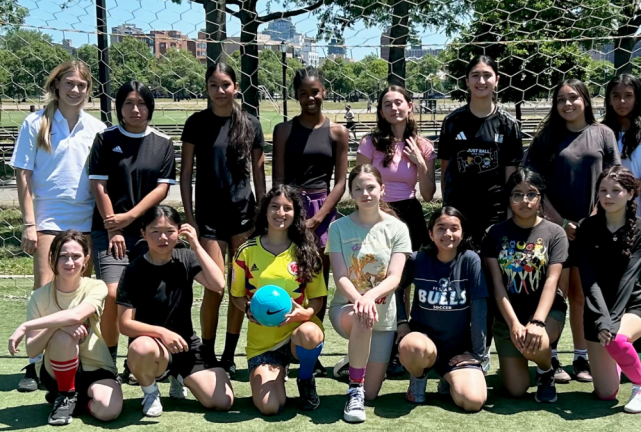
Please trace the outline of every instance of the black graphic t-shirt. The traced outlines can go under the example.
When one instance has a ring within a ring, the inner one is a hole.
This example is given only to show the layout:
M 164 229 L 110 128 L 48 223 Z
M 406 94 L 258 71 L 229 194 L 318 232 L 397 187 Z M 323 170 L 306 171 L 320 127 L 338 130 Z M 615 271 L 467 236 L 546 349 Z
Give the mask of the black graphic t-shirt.
M 448 166 L 445 174 L 444 204 L 455 207 L 470 219 L 473 237 L 480 235 L 492 224 L 506 219 L 507 209 L 504 195 L 505 175 L 505 168 L 509 166 L 519 166 L 523 156 L 522 137 L 517 120 L 499 107 L 487 118 L 478 118 L 465 106 L 454 111 L 444 120 L 440 135 L 437 158 L 448 161 Z
M 411 313 L 411 323 L 416 325 L 423 331 L 440 347 L 446 347 L 447 351 L 473 352 L 473 338 L 472 329 L 477 329 L 484 333 L 486 326 L 486 300 L 488 293 L 480 258 L 475 252 L 467 251 L 461 253 L 450 263 L 442 263 L 434 255 L 422 251 L 412 254 L 406 264 L 400 286 L 401 289 L 414 283 L 415 287 Z M 484 313 L 474 316 L 474 303 L 479 300 L 482 302 Z M 403 301 L 397 301 L 399 312 L 399 319 L 406 319 Z M 480 343 L 479 355 L 483 355 L 484 343 Z
M 556 263 L 564 264 L 568 257 L 568 241 L 565 231 L 559 226 L 544 219 L 537 225 L 531 228 L 521 228 L 510 219 L 493 226 L 489 229 L 482 246 L 482 255 L 487 258 L 496 258 L 500 267 L 504 286 L 507 291 L 510 302 L 520 322 L 525 325 L 537 309 L 547 276 L 549 266 Z M 551 309 L 565 311 L 567 307 L 561 293 L 558 289 Z M 505 323 L 505 318 L 501 314 L 497 314 L 497 319 Z

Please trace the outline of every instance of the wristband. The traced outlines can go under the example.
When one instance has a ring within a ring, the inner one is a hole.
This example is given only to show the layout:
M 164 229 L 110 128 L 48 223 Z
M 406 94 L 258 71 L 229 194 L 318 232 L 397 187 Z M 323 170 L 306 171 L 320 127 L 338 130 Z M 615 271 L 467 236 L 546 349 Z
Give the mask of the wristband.
M 408 324 L 409 322 L 406 318 L 405 320 L 401 320 L 397 321 L 397 326 L 403 324 Z
M 27 227 L 36 226 L 36 224 L 34 223 L 26 223 L 22 225 L 26 228 Z
M 566 228 L 568 224 L 568 220 L 566 219 L 564 219 L 562 224 L 562 228 L 564 229 Z
M 546 324 L 542 321 L 534 319 L 532 319 L 528 322 L 531 324 L 541 327 L 545 328 L 546 326 Z

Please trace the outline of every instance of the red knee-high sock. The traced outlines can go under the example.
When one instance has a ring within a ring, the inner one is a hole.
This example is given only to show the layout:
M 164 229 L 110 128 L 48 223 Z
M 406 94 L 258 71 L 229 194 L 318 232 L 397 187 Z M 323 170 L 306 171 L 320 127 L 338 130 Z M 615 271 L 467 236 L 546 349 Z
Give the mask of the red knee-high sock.
M 74 358 L 74 359 L 66 361 L 58 361 L 50 360 L 51 365 L 57 382 L 59 392 L 70 392 L 75 391 L 75 377 L 78 367 L 78 357 Z
M 634 347 L 626 336 L 619 334 L 617 334 L 614 340 L 605 346 L 606 350 L 617 363 L 621 369 L 635 385 L 641 385 L 641 363 Z

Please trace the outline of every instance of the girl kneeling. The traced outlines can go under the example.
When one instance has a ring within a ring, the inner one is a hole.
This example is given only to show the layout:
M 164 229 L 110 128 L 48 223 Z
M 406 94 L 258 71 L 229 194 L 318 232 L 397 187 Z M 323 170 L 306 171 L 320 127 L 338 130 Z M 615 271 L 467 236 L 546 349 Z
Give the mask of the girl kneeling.
M 130 370 L 142 387 L 144 397 L 142 403 L 144 416 L 159 417 L 163 411 L 157 381 L 170 375 L 190 389 L 198 401 L 207 408 L 227 410 L 232 406 L 234 398 L 231 384 L 223 368 L 208 364 L 203 358 L 201 341 L 193 329 L 191 309 L 193 304 L 193 280 L 197 281 L 207 289 L 221 293 L 225 284 L 224 275 L 198 241 L 198 234 L 192 226 L 182 223 L 179 215 L 175 209 L 163 205 L 150 208 L 142 217 L 142 234 L 148 244 L 149 252 L 135 259 L 125 270 L 119 284 L 116 298 L 121 333 L 133 339 L 129 345 L 127 361 Z M 185 235 L 191 246 L 191 250 L 176 247 L 179 235 Z M 185 399 L 186 392 L 172 390 L 170 397 Z
M 256 223 L 256 227 L 249 240 L 239 248 L 233 262 L 231 294 L 235 306 L 246 312 L 249 319 L 246 348 L 252 393 L 254 403 L 263 415 L 275 415 L 284 407 L 286 400 L 285 382 L 289 363 L 301 363 L 297 382 L 303 410 L 312 410 L 318 408 L 320 401 L 313 376 L 314 368 L 323 346 L 324 330 L 320 320 L 316 316 L 323 306 L 327 293 L 322 271 L 322 261 L 317 249 L 313 232 L 307 228 L 301 198 L 291 186 L 277 185 L 262 200 Z M 292 299 L 293 309 L 284 322 L 278 327 L 261 326 L 251 314 L 249 307 L 251 298 L 257 290 L 266 285 L 276 285 L 288 292 Z
M 480 362 L 485 354 L 487 303 L 488 294 L 479 255 L 468 249 L 463 215 L 453 207 L 443 207 L 432 215 L 428 229 L 431 242 L 428 248 L 414 253 L 406 264 L 399 289 L 403 290 L 413 283 L 415 287 L 411 318 L 409 323 L 402 295 L 397 296 L 398 336 L 400 340 L 399 353 L 401 363 L 411 374 L 407 397 L 408 401 L 415 403 L 424 403 L 428 371 L 432 368 L 449 383 L 452 397 L 457 405 L 467 411 L 480 411 L 487 398 L 487 388 Z
M 51 425 L 65 425 L 70 423 L 77 404 L 86 408 L 91 415 L 102 421 L 109 421 L 118 417 L 122 409 L 123 397 L 120 385 L 117 380 L 117 371 L 100 330 L 100 322 L 108 289 L 104 282 L 82 277 L 90 259 L 88 237 L 77 231 L 69 230 L 56 234 L 51 245 L 49 259 L 54 280 L 33 292 L 27 307 L 27 321 L 16 330 L 9 340 L 9 353 L 15 354 L 22 338 L 26 335 L 27 353 L 32 359 L 44 352 L 44 359 L 40 372 L 40 381 L 48 391 L 45 399 L 54 405 L 47 422 Z

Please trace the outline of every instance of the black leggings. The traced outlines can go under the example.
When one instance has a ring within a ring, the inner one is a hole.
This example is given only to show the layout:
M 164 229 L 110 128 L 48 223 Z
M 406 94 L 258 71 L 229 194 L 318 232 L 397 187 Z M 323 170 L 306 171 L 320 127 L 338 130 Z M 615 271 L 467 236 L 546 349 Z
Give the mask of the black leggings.
M 417 251 L 424 245 L 428 244 L 429 235 L 421 203 L 415 198 L 405 200 L 392 202 L 388 203 L 391 208 L 395 211 L 401 221 L 403 221 L 408 227 L 409 232 L 412 244 L 412 250 Z

